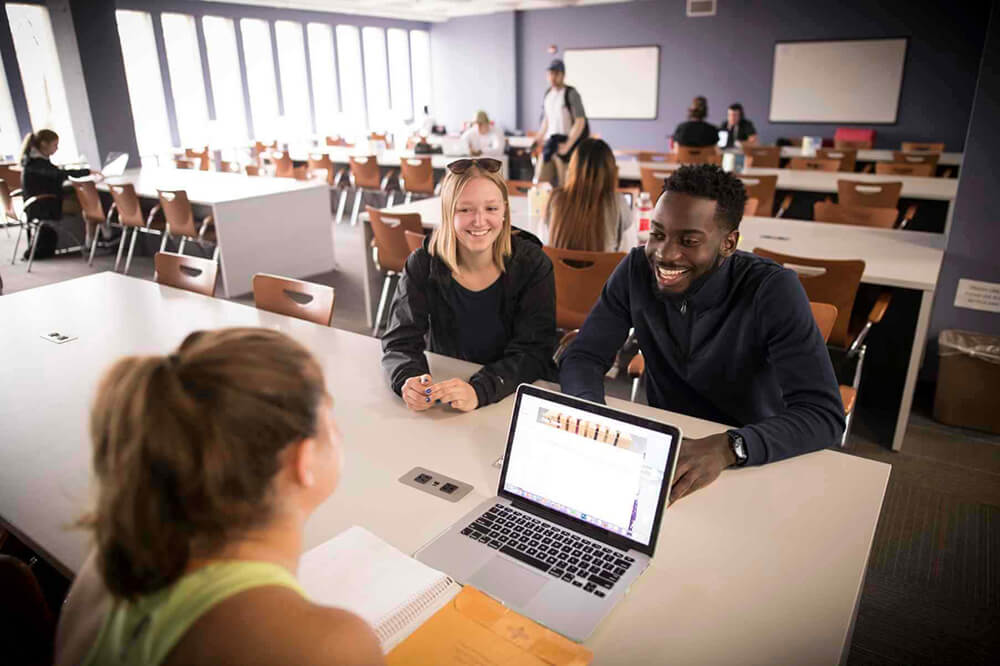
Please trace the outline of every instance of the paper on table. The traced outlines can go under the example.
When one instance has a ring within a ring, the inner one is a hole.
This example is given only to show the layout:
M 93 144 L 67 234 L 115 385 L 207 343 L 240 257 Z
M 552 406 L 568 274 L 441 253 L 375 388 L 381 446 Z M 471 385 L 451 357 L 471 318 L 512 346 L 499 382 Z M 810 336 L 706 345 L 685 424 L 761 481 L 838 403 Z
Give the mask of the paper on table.
M 330 540 L 305 553 L 299 563 L 299 581 L 309 598 L 319 604 L 343 608 L 357 614 L 373 626 L 386 652 L 462 589 L 446 575 L 406 555 L 361 527 L 353 526 Z

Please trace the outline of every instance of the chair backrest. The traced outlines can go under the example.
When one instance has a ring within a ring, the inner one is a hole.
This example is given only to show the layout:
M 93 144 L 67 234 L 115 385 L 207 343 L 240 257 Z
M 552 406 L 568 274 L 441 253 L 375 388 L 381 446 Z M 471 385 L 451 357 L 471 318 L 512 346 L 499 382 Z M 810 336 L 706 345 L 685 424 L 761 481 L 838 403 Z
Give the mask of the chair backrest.
M 411 251 L 405 236 L 406 231 L 423 234 L 420 215 L 416 213 L 392 213 L 367 206 L 366 208 L 374 237 L 374 244 L 378 259 L 378 263 L 383 270 L 392 271 L 397 273 L 402 272 L 407 258 Z
M 355 186 L 365 189 L 374 190 L 380 189 L 381 182 L 379 168 L 377 162 L 376 156 L 372 155 L 364 156 L 349 156 L 349 162 L 350 172 L 352 174 Z
M 640 183 L 641 191 L 647 192 L 654 201 L 659 197 L 664 188 L 664 181 L 672 175 L 681 165 L 677 165 L 673 167 L 657 168 L 640 167 Z
M 893 162 L 877 162 L 875 165 L 875 173 L 881 175 L 889 175 L 919 177 L 934 177 L 937 168 L 931 164 L 912 164 Z
M 794 157 L 789 160 L 787 168 L 795 170 L 808 170 L 828 172 L 835 172 L 841 170 L 842 159 L 826 159 L 799 157 Z
M 765 257 L 796 271 L 810 300 L 814 302 L 828 303 L 837 307 L 838 315 L 829 340 L 833 345 L 845 347 L 849 344 L 849 325 L 853 306 L 865 267 L 865 262 L 861 260 L 832 260 L 800 257 L 778 253 L 760 248 L 756 248 L 752 251 L 759 256 Z
M 272 151 L 270 155 L 271 159 L 275 166 L 274 176 L 278 177 L 294 177 L 294 165 L 289 155 L 283 151 Z
M 815 201 L 813 211 L 813 217 L 816 222 L 823 222 L 890 229 L 896 226 L 899 215 L 897 208 L 881 208 L 858 206 L 851 206 L 824 201 Z
M 418 233 L 407 230 L 404 232 L 405 238 L 410 249 L 411 253 L 421 248 L 422 247 L 426 237 L 423 233 Z
M 893 162 L 912 165 L 919 164 L 928 164 L 934 167 L 937 167 L 940 157 L 940 153 L 918 153 L 899 151 L 893 151 Z
M 18 222 L 18 216 L 14 204 L 10 188 L 5 180 L 0 179 L 0 210 L 0 214 L 4 215 L 9 221 Z
M 142 213 L 140 201 L 132 183 L 110 183 L 109 187 L 112 198 L 115 204 L 118 218 L 120 223 L 127 226 L 138 227 L 145 227 L 145 220 Z
M 260 167 L 257 165 L 246 164 L 248 165 L 244 165 L 244 171 L 247 176 L 258 176 L 260 172 Z
M 194 164 L 190 158 L 175 158 L 174 161 L 175 168 L 180 169 L 189 170 L 194 169 Z
M 777 175 L 767 175 L 733 174 L 743 182 L 744 188 L 748 197 L 758 199 L 758 215 L 769 217 L 773 215 L 775 195 L 778 177 Z
M 343 137 L 337 136 L 338 137 L 326 136 L 326 146 L 343 147 L 351 147 L 352 145 L 347 142 Z
M 556 292 L 556 326 L 565 330 L 579 329 L 599 297 L 604 285 L 625 254 L 620 252 L 592 252 L 553 248 L 546 245 L 543 249 L 553 263 Z
M 219 165 L 219 172 L 226 173 L 238 173 L 240 169 L 238 163 L 234 161 L 220 160 Z
M 330 326 L 335 305 L 335 291 L 333 287 L 269 274 L 258 273 L 253 276 L 252 284 L 255 306 L 260 309 L 301 319 L 325 326 Z
M 676 163 L 676 154 L 666 152 L 644 151 L 639 151 L 637 154 L 637 158 L 639 162 L 653 162 Z
M 902 142 L 901 149 L 904 152 L 921 152 L 940 153 L 945 151 L 945 143 L 941 142 Z
M 857 148 L 821 148 L 816 150 L 816 157 L 820 159 L 832 159 L 840 161 L 840 171 L 849 172 L 854 172 L 856 167 L 857 153 Z
M 826 303 L 811 302 L 810 303 L 813 316 L 819 330 L 823 338 L 824 342 L 828 342 L 838 316 L 838 309 L 833 305 Z
M 747 160 L 748 166 L 763 168 L 780 168 L 781 148 L 777 146 L 767 146 L 743 145 L 743 152 Z
M 759 200 L 753 197 L 748 197 L 745 203 L 743 215 L 746 216 L 756 216 L 758 210 L 759 204 Z
M 192 238 L 197 237 L 198 231 L 195 225 L 193 211 L 185 190 L 158 190 L 160 205 L 166 221 L 168 233 L 172 235 L 186 236 Z
M 71 178 L 69 179 L 76 195 L 84 219 L 94 224 L 103 224 L 105 221 L 105 212 L 98 192 L 94 180 L 90 177 L 86 177 L 81 179 Z
M 676 162 L 680 164 L 712 164 L 721 165 L 721 157 L 716 150 L 716 146 L 696 147 L 676 145 Z
M 835 132 L 834 139 L 834 147 L 839 148 L 848 148 L 871 149 L 874 145 L 876 131 L 872 129 L 839 127 Z
M 163 284 L 214 297 L 218 264 L 213 260 L 186 255 L 163 252 L 157 252 L 154 258 L 157 282 Z
M 517 180 L 508 180 L 506 182 L 508 190 L 508 195 L 511 197 L 526 197 L 529 191 L 534 185 L 531 181 Z
M 388 149 L 390 146 L 390 142 L 388 138 L 388 133 L 383 133 L 371 132 L 369 135 L 369 141 L 382 142 Z
M 860 181 L 838 180 L 838 203 L 849 206 L 863 206 L 881 208 L 897 208 L 902 188 L 902 182 L 880 182 L 876 183 Z
M 325 180 L 330 186 L 334 186 L 334 178 L 336 170 L 329 155 L 325 153 L 311 153 L 308 157 L 307 169 L 309 173 L 326 171 Z
M 400 160 L 401 175 L 400 180 L 402 188 L 405 192 L 433 195 L 435 186 L 431 157 L 405 157 Z
M 194 159 L 198 160 L 198 166 L 199 170 L 205 171 L 209 170 L 210 164 L 210 155 L 208 146 L 204 146 L 201 150 L 189 148 L 185 148 L 185 158 Z

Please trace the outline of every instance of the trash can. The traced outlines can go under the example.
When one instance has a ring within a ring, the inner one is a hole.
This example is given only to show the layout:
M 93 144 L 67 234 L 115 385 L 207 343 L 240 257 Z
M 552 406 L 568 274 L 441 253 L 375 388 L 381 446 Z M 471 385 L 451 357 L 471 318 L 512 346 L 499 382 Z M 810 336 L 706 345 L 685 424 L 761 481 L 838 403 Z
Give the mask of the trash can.
M 934 405 L 934 418 L 938 421 L 950 425 L 978 429 L 1000 434 L 1000 336 L 955 330 L 944 330 L 939 336 L 939 372 Z

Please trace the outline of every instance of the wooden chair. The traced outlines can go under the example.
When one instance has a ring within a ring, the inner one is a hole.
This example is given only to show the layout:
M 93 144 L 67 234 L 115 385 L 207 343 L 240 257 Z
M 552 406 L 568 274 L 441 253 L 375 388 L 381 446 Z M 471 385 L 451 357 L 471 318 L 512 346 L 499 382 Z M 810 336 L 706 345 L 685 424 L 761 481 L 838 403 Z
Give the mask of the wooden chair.
M 811 300 L 810 304 L 813 316 L 815 320 L 824 342 L 828 342 L 830 336 L 838 316 L 838 309 L 834 306 L 830 304 L 813 302 Z
M 856 168 L 857 156 L 857 149 L 853 148 L 836 148 L 832 149 L 826 148 L 821 148 L 816 150 L 816 157 L 819 159 L 832 159 L 840 161 L 840 171 L 849 172 L 854 172 Z
M 774 209 L 774 201 L 778 177 L 777 175 L 733 174 L 743 182 L 744 188 L 748 197 L 758 199 L 757 210 L 761 216 L 772 216 Z M 783 214 L 784 210 L 779 212 Z
M 96 188 L 95 182 L 92 177 L 78 178 L 69 179 L 76 195 L 85 224 L 92 226 L 94 230 L 88 264 L 92 265 L 99 238 L 103 232 L 110 241 L 111 211 L 106 214 L 99 194 Z
M 794 157 L 789 160 L 787 168 L 795 170 L 807 170 L 829 172 L 835 172 L 841 170 L 842 161 L 838 159 L 824 159 L 800 157 Z
M 821 222 L 890 229 L 898 227 L 903 228 L 911 221 L 916 211 L 916 205 L 911 205 L 906 213 L 900 221 L 899 211 L 895 208 L 881 208 L 858 206 L 849 206 L 828 201 L 818 201 L 814 203 L 813 218 L 816 222 Z
M 406 157 L 400 159 L 400 175 L 399 182 L 401 190 L 405 194 L 404 203 L 410 203 L 414 194 L 423 197 L 434 196 L 437 192 L 435 187 L 432 163 L 430 157 Z
M 223 160 L 219 160 L 219 166 L 218 171 L 221 173 L 240 173 L 241 169 L 237 161 Z
M 389 302 L 389 296 L 393 278 L 401 275 L 407 258 L 411 252 L 405 232 L 424 235 L 420 215 L 416 213 L 392 213 L 367 206 L 366 209 L 374 236 L 372 252 L 376 267 L 385 274 L 382 291 L 377 309 L 372 335 L 377 337 L 381 327 L 384 314 Z
M 24 200 L 21 207 L 22 212 L 13 250 L 11 264 L 15 264 L 22 234 L 27 231 L 30 241 L 26 271 L 30 273 L 36 250 L 41 228 L 48 227 L 59 234 L 60 228 L 77 242 L 82 256 L 86 257 L 84 240 L 78 239 L 72 231 L 64 227 L 60 227 L 59 221 L 44 220 L 36 217 L 32 211 L 33 203 L 47 199 L 61 199 L 61 195 L 51 194 L 39 194 Z M 24 197 L 20 189 L 8 195 L 12 198 L 18 196 Z M 10 209 L 13 210 L 13 203 L 10 201 Z M 7 202 L 4 209 L 8 208 Z M 5 215 L 9 214 L 5 210 Z
M 423 247 L 426 237 L 424 233 L 418 233 L 407 230 L 404 232 L 407 243 L 410 249 L 411 253 Z
M 160 251 L 154 257 L 155 274 L 153 279 L 158 283 L 209 296 L 214 296 L 218 265 L 216 261 L 185 255 Z
M 527 197 L 530 190 L 534 185 L 534 183 L 530 181 L 518 180 L 511 180 L 509 179 L 506 181 L 509 197 Z
M 752 197 L 748 197 L 745 203 L 743 215 L 746 216 L 753 216 L 757 215 L 759 204 L 759 200 Z
M 382 142 L 387 149 L 391 148 L 391 143 L 388 137 L 388 133 L 384 133 L 370 132 L 368 139 L 370 141 Z
M 649 151 L 638 151 L 637 158 L 640 163 L 656 162 L 669 163 L 676 163 L 676 155 L 672 153 Z
M 188 158 L 174 158 L 174 164 L 175 168 L 185 170 L 190 170 L 194 169 L 194 163 Z
M 721 165 L 721 156 L 718 152 L 715 146 L 699 147 L 676 145 L 676 162 L 679 164 L 710 164 Z
M 334 137 L 330 136 L 325 137 L 325 142 L 327 146 L 336 147 L 353 147 L 353 144 L 348 143 L 343 137 L 338 136 Z
M 257 165 L 248 164 L 243 167 L 245 175 L 250 176 L 260 176 L 260 167 Z
M 907 153 L 917 152 L 940 153 L 944 152 L 945 148 L 945 143 L 939 142 L 901 142 L 901 151 Z
M 328 154 L 324 153 L 311 153 L 308 155 L 307 168 L 308 174 L 312 177 L 321 177 L 332 188 L 336 188 L 340 176 L 347 174 L 345 169 L 336 170 Z
M 159 251 L 164 252 L 170 236 L 178 236 L 180 240 L 177 253 L 183 255 L 186 242 L 191 240 L 203 248 L 207 245 L 214 247 L 211 261 L 220 262 L 220 252 L 214 227 L 212 215 L 207 216 L 198 224 L 195 220 L 193 210 L 185 190 L 158 190 L 159 202 L 150 213 L 151 217 L 155 216 L 158 210 L 162 210 L 166 224 Z M 223 279 L 223 287 L 225 295 L 228 299 L 228 287 Z
M 940 158 L 940 153 L 918 153 L 899 151 L 893 151 L 893 158 L 891 162 L 910 165 L 918 165 L 927 164 L 936 168 Z
M 930 163 L 922 164 L 912 164 L 892 162 L 878 162 L 875 166 L 875 173 L 881 175 L 887 175 L 917 177 L 934 177 L 936 171 L 936 167 Z
M 4 221 L 3 225 L 8 238 L 10 234 L 9 227 L 12 226 L 20 227 L 22 223 L 21 218 L 16 209 L 14 203 L 14 197 L 21 197 L 21 191 L 19 187 L 11 189 L 6 180 L 0 178 L 0 216 Z
M 655 202 L 663 192 L 665 180 L 671 176 L 681 165 L 677 165 L 672 168 L 658 168 L 640 167 L 640 187 L 641 191 L 648 193 L 655 204 Z
M 325 326 L 331 325 L 335 301 L 335 292 L 334 287 L 267 274 L 257 273 L 252 277 L 252 284 L 255 306 L 260 309 L 301 319 Z
M 184 152 L 184 157 L 194 161 L 191 168 L 192 168 L 196 165 L 199 171 L 208 171 L 210 168 L 210 152 L 208 146 L 204 146 L 201 150 L 186 148 Z
M 743 150 L 747 167 L 770 168 L 780 168 L 781 148 L 777 146 L 766 146 L 744 145 Z
M 861 206 L 881 208 L 897 208 L 902 188 L 902 182 L 882 182 L 874 183 L 862 181 L 838 180 L 838 203 L 849 206 Z
M 349 179 L 351 187 L 355 190 L 355 198 L 351 218 L 352 226 L 356 224 L 365 193 L 387 196 L 386 207 L 392 206 L 393 195 L 387 192 L 388 183 L 395 173 L 388 171 L 382 178 L 375 154 L 365 156 L 349 156 L 349 163 L 350 172 Z M 338 222 L 340 217 L 338 213 Z
M 287 152 L 281 151 L 272 151 L 269 156 L 274 167 L 274 171 L 273 175 L 276 177 L 283 177 L 294 178 L 294 164 Z
M 140 233 L 156 236 L 162 236 L 165 230 L 165 223 L 155 216 L 156 208 L 147 217 L 142 214 L 140 201 L 131 183 L 111 183 L 109 187 L 113 202 L 112 209 L 118 220 L 123 230 L 114 267 L 117 272 L 130 229 L 133 233 L 123 273 L 127 275 L 134 252 L 137 239 Z

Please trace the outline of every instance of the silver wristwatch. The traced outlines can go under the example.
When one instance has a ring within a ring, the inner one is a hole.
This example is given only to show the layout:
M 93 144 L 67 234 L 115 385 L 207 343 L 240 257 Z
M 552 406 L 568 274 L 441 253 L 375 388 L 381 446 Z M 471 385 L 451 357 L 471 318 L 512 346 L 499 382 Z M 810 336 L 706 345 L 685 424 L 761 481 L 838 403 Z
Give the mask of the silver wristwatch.
M 737 460 L 736 466 L 741 466 L 745 465 L 748 459 L 748 455 L 745 441 L 741 434 L 735 430 L 729 430 L 727 433 L 730 446 Z

